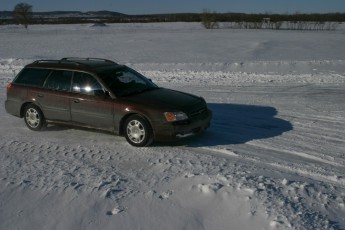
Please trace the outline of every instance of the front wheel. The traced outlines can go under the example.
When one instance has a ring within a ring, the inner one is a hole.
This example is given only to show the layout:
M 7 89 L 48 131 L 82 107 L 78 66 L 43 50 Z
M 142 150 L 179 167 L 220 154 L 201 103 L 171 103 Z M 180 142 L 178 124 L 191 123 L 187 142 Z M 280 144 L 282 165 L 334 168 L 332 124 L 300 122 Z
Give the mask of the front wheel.
M 141 147 L 150 145 L 152 143 L 153 139 L 152 129 L 148 121 L 144 118 L 138 115 L 132 115 L 126 120 L 124 128 L 124 132 L 126 140 L 132 145 L 137 147 Z
M 45 120 L 43 114 L 40 109 L 36 105 L 30 104 L 26 106 L 24 110 L 24 119 L 25 123 L 29 129 L 36 131 L 38 131 L 42 129 L 42 128 L 45 124 Z

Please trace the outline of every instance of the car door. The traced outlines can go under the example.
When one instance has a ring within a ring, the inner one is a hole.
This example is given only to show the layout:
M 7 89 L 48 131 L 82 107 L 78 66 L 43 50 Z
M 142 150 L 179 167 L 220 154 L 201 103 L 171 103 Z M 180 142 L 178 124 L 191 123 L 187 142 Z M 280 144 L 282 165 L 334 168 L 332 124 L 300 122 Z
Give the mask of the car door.
M 112 99 L 106 96 L 105 92 L 102 87 L 100 83 L 91 75 L 87 73 L 75 72 L 73 77 L 72 88 L 72 94 L 70 100 L 71 111 L 71 115 L 72 121 L 80 124 L 108 130 L 114 130 L 114 105 Z
M 43 112 L 46 119 L 50 120 L 67 121 L 71 121 L 70 108 L 70 102 L 69 98 L 71 93 L 70 92 L 72 77 L 72 72 L 65 70 L 54 70 L 48 77 L 45 82 L 43 88 L 36 92 L 37 99 L 41 107 Z

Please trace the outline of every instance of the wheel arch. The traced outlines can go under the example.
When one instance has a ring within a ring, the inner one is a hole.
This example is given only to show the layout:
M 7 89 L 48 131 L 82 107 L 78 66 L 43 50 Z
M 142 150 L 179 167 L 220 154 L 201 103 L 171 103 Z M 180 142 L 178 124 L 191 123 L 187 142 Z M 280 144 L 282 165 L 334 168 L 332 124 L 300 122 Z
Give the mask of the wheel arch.
M 153 137 L 154 139 L 155 135 L 155 134 L 151 120 L 146 116 L 141 113 L 135 112 L 131 112 L 133 113 L 129 113 L 122 117 L 119 124 L 119 134 L 120 136 L 124 136 L 125 126 L 124 128 L 126 120 L 131 116 L 136 115 L 140 116 L 141 117 L 147 121 L 150 126 Z
M 26 107 L 30 104 L 35 104 L 32 102 L 26 102 L 24 103 L 23 103 L 20 109 L 20 118 L 23 118 L 24 116 L 24 111 Z

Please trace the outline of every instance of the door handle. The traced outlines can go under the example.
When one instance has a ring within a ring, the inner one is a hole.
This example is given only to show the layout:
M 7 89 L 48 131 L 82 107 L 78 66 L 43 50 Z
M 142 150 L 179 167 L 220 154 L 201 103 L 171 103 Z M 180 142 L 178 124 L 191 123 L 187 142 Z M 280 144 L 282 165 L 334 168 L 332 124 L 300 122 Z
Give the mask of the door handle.
M 75 101 L 74 99 L 74 103 L 80 103 L 80 100 L 76 99 Z
M 37 96 L 41 98 L 45 95 L 42 94 L 38 94 Z

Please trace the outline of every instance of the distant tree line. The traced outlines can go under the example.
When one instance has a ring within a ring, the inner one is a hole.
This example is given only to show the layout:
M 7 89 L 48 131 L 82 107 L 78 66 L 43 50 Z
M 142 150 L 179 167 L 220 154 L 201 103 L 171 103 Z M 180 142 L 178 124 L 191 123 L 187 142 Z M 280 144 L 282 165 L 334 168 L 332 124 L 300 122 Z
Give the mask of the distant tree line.
M 332 22 L 328 21 L 326 22 L 304 21 L 284 21 L 272 22 L 265 20 L 264 20 L 260 22 L 223 22 L 221 28 L 242 29 L 262 29 L 281 30 L 285 29 L 286 30 L 336 30 L 339 24 L 339 22 Z
M 316 14 L 253 14 L 231 13 L 214 13 L 206 12 L 213 15 L 215 21 L 220 22 L 260 22 L 264 18 L 270 18 L 271 22 L 286 21 L 315 21 L 324 22 L 328 21 L 339 22 L 345 22 L 345 13 Z M 201 13 L 191 13 L 169 14 L 140 15 L 122 15 L 111 17 L 104 17 L 100 16 L 98 19 L 104 23 L 143 22 L 201 22 L 202 17 L 205 12 Z M 78 18 L 68 17 L 58 18 L 54 19 L 56 21 L 67 21 L 69 20 L 80 23 L 86 22 L 90 22 L 95 20 L 95 18 L 83 17 Z M 47 17 L 43 17 L 38 20 L 34 18 L 34 23 L 39 21 L 49 23 L 54 20 L 44 19 Z
M 201 22 L 203 26 L 207 29 L 223 28 L 246 29 L 273 29 L 277 30 L 281 29 L 294 30 L 335 30 L 340 23 L 345 22 L 344 13 L 322 14 L 301 14 L 297 13 L 292 15 L 286 14 L 224 14 L 210 13 L 209 11 L 205 11 L 201 16 Z M 221 22 L 223 26 L 219 26 L 219 22 Z
M 23 24 L 26 28 L 28 24 L 68 24 L 93 23 L 97 22 L 102 23 L 138 23 L 161 22 L 200 22 L 204 27 L 209 29 L 216 28 L 228 28 L 251 29 L 285 29 L 308 30 L 333 30 L 341 22 L 345 22 L 345 13 L 308 14 L 301 13 L 287 14 L 269 14 L 271 13 L 259 14 L 229 13 L 218 13 L 205 10 L 201 13 L 158 14 L 150 15 L 127 15 L 108 11 L 94 12 L 90 17 L 87 12 L 77 17 L 71 16 L 66 16 L 68 12 L 64 12 L 65 16 L 58 16 L 52 12 L 38 13 L 32 12 L 32 6 L 22 4 L 20 8 L 11 12 L 0 11 L 0 24 Z M 12 14 L 12 17 L 2 17 L 1 15 L 9 15 Z
M 285 21 L 315 21 L 324 22 L 328 21 L 339 22 L 345 22 L 345 13 L 338 13 L 316 14 L 305 14 L 301 13 L 289 14 L 251 14 L 233 13 L 219 14 L 215 13 L 216 17 L 219 22 L 258 22 L 262 21 L 263 18 L 270 18 L 271 23 L 272 22 Z

